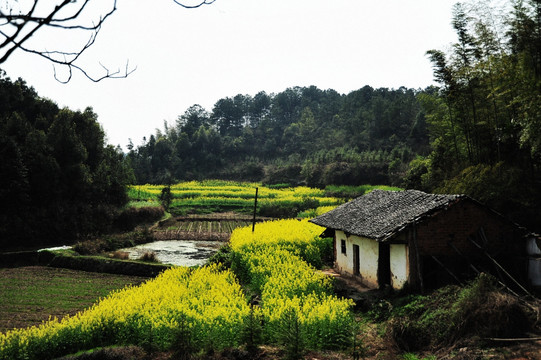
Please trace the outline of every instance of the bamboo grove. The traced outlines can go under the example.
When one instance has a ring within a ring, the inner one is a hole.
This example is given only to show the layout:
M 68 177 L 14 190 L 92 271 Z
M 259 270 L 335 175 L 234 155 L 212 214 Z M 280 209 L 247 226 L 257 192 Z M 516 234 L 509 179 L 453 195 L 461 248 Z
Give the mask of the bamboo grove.
M 448 193 L 465 193 L 488 204 L 525 225 L 536 228 L 539 221 L 539 207 L 541 196 L 538 184 L 541 172 L 541 2 L 537 0 L 515 0 L 511 1 L 469 1 L 453 6 L 452 25 L 457 35 L 457 39 L 448 52 L 429 50 L 427 54 L 433 65 L 435 80 L 441 85 L 418 96 L 426 115 L 432 150 L 428 157 L 418 159 L 411 163 L 405 186 Z

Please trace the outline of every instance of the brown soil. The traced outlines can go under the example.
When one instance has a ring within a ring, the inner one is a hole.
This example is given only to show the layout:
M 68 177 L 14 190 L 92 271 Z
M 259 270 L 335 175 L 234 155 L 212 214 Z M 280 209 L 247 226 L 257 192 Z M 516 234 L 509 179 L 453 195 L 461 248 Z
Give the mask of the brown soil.
M 240 214 L 233 212 L 225 212 L 225 213 L 199 214 L 194 214 L 183 216 L 172 217 L 159 223 L 158 226 L 154 227 L 152 233 L 153 237 L 157 240 L 188 240 L 211 241 L 228 242 L 233 229 L 240 226 L 247 226 L 252 223 L 253 217 L 249 215 Z M 256 217 L 256 222 L 271 220 L 271 218 Z
M 421 359 L 434 357 L 439 360 L 541 360 L 541 342 L 533 344 L 523 344 L 492 348 L 447 348 L 424 354 L 416 354 L 417 359 Z M 158 352 L 148 355 L 141 348 L 133 346 L 108 348 L 76 356 L 67 356 L 58 360 L 175 360 L 183 357 L 171 352 Z M 302 360 L 349 360 L 353 359 L 374 360 L 405 360 L 404 354 L 397 353 L 390 345 L 382 343 L 375 347 L 369 346 L 367 352 L 356 354 L 360 357 L 355 357 L 351 351 L 345 352 L 323 351 L 305 351 Z M 268 346 L 260 346 L 256 352 L 249 352 L 243 349 L 227 349 L 217 352 L 195 355 L 189 358 L 193 360 L 278 360 L 287 358 L 285 352 L 280 348 Z

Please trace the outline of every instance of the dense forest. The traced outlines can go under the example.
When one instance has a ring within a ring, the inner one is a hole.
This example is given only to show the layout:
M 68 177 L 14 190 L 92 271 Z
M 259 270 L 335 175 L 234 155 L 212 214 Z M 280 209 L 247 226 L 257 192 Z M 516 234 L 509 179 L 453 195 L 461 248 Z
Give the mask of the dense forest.
M 218 100 L 210 113 L 198 105 L 191 106 L 177 120 L 174 127 L 166 123 L 163 130 L 158 130 L 138 147 L 131 145 L 128 157 L 139 183 L 165 183 L 178 180 L 217 178 L 264 181 L 270 183 L 306 184 L 312 186 L 322 186 L 329 184 L 398 183 L 416 153 L 427 154 L 428 140 L 423 112 L 417 99 L 419 92 L 403 88 L 397 90 L 375 89 L 367 86 L 343 96 L 333 90 L 322 90 L 312 86 L 290 88 L 277 94 L 258 93 L 254 96 L 238 95 Z
M 59 108 L 54 102 L 41 98 L 21 79 L 14 81 L 2 74 L 0 80 L 0 240 L 37 239 L 42 242 L 73 238 L 108 230 L 116 210 L 126 203 L 126 185 L 130 183 L 150 183 L 165 184 L 183 180 L 215 178 L 322 187 L 328 184 L 389 184 L 435 192 L 468 194 L 533 230 L 541 231 L 541 3 L 537 0 L 499 2 L 499 8 L 490 8 L 490 2 L 469 2 L 455 5 L 451 19 L 458 39 L 447 51 L 427 50 L 438 86 L 422 89 L 362 87 L 347 94 L 315 87 L 293 87 L 276 94 L 262 91 L 254 95 L 240 94 L 218 100 L 210 111 L 196 104 L 179 115 L 174 124 L 166 123 L 136 146 L 130 141 L 127 154 L 105 143 L 103 132 L 91 107 L 82 112 Z
M 0 78 L 0 246 L 37 243 L 41 245 L 72 240 L 82 235 L 109 230 L 115 210 L 127 202 L 126 185 L 134 180 L 132 172 L 126 164 L 121 150 L 105 143 L 105 134 L 97 120 L 97 115 L 89 108 L 82 112 L 59 108 L 54 102 L 39 97 L 34 89 L 21 80 L 13 81 L 1 73 Z

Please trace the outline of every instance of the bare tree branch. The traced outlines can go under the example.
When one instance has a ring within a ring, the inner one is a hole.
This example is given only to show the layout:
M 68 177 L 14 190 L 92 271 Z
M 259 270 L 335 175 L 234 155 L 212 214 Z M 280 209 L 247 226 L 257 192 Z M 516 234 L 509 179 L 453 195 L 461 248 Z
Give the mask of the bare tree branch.
M 111 0 L 111 6 L 96 19 L 91 19 L 89 5 L 91 0 L 61 0 L 52 5 L 50 0 L 34 0 L 31 6 L 25 8 L 23 2 L 14 0 L 5 2 L 11 6 L 7 9 L 0 8 L 0 64 L 5 63 L 16 50 L 39 56 L 49 61 L 53 64 L 55 79 L 63 83 L 69 82 L 73 75 L 73 71 L 77 70 L 90 80 L 96 82 L 108 78 L 119 78 L 126 77 L 136 69 L 130 69 L 127 64 L 125 71 L 110 71 L 104 67 L 105 75 L 92 76 L 77 63 L 83 53 L 94 44 L 98 34 L 103 24 L 116 10 L 117 0 Z M 69 32 L 76 31 L 89 33 L 88 40 L 73 51 L 65 50 L 57 50 L 49 51 L 30 44 L 29 40 L 38 33 L 42 33 L 46 28 Z M 67 68 L 68 75 L 66 79 L 60 79 L 57 74 L 58 66 Z M 19 5 L 18 9 L 14 10 L 13 5 Z
M 98 76 L 91 75 L 78 62 L 83 54 L 94 44 L 103 24 L 117 9 L 117 0 L 110 0 L 110 7 L 101 12 L 97 19 L 91 16 L 94 9 L 90 8 L 90 0 L 5 0 L 3 5 L 0 5 L 0 65 L 6 62 L 14 52 L 18 50 L 41 57 L 52 63 L 55 79 L 62 83 L 68 83 L 72 78 L 74 70 L 78 71 L 94 83 L 107 78 L 125 78 L 137 69 L 128 67 L 130 62 L 126 62 L 125 68 L 112 71 L 100 63 L 103 70 L 102 74 Z M 70 32 L 88 33 L 88 40 L 74 50 L 46 50 L 31 44 L 29 40 L 38 33 L 43 33 L 45 29 Z M 172 0 L 184 8 L 191 9 L 214 3 L 216 0 L 200 0 L 194 5 L 187 5 L 179 0 Z M 62 79 L 58 76 L 57 67 L 63 67 L 67 69 L 67 77 Z
M 178 5 L 179 5 L 184 8 L 191 9 L 197 8 L 202 6 L 205 5 L 209 5 L 215 2 L 217 0 L 204 0 L 197 4 L 192 6 L 184 4 L 177 0 L 172 0 Z

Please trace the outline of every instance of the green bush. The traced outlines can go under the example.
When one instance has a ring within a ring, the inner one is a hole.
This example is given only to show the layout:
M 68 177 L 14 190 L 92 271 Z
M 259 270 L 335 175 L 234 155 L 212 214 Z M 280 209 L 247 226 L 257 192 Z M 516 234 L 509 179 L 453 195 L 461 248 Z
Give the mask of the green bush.
M 383 185 L 373 185 L 365 184 L 356 186 L 348 185 L 327 185 L 325 188 L 325 196 L 332 197 L 344 198 L 348 199 L 355 198 L 359 196 L 363 195 L 375 189 L 385 190 L 390 191 L 398 191 L 402 190 L 401 188 Z
M 150 251 L 146 251 L 137 259 L 145 262 L 158 262 L 158 260 L 155 252 Z
M 319 258 L 321 262 L 321 265 L 311 264 L 317 268 L 320 268 L 325 265 L 332 267 L 334 259 L 333 238 L 322 238 L 320 237 L 315 240 L 315 245 L 319 251 Z
M 541 220 L 538 204 L 541 203 L 541 188 L 533 181 L 529 173 L 520 168 L 508 165 L 501 162 L 494 165 L 481 164 L 468 167 L 455 177 L 445 181 L 435 191 L 441 193 L 448 193 L 465 194 L 496 210 L 524 226 L 536 229 Z
M 101 239 L 96 239 L 94 240 L 88 240 L 76 243 L 73 247 L 73 250 L 82 255 L 92 255 L 104 252 L 109 250 L 106 241 Z
M 258 213 L 261 216 L 277 218 L 291 218 L 295 216 L 298 212 L 296 207 L 290 203 L 291 204 L 279 203 L 275 203 L 269 202 L 271 203 L 264 203 L 259 206 Z
M 528 330 L 529 324 L 527 313 L 517 298 L 501 291 L 497 288 L 494 278 L 485 274 L 481 274 L 468 285 L 462 288 L 455 286 L 450 286 L 440 289 L 428 296 L 412 296 L 402 299 L 401 303 L 396 303 L 391 312 L 394 316 L 389 321 L 388 329 L 390 334 L 401 348 L 407 351 L 416 351 L 431 347 L 439 347 L 459 342 L 466 342 L 489 337 L 505 337 L 512 336 L 516 337 Z
M 119 214 L 115 221 L 115 227 L 122 231 L 126 231 L 133 230 L 137 225 L 154 222 L 160 219 L 164 216 L 165 212 L 164 208 L 160 206 L 161 207 L 131 207 L 126 209 Z
M 79 242 L 74 245 L 73 250 L 82 255 L 94 255 L 109 251 L 113 251 L 121 248 L 132 247 L 136 245 L 155 241 L 149 230 L 145 228 L 144 230 L 120 234 L 109 235 Z
M 161 193 L 159 197 L 160 202 L 162 206 L 165 210 L 168 210 L 170 206 L 173 199 L 173 197 L 171 191 L 171 186 L 169 185 L 163 188 L 162 187 Z
M 233 255 L 231 251 L 231 248 L 229 244 L 226 244 L 218 249 L 207 261 L 207 263 L 211 264 L 215 263 L 216 264 L 220 263 L 221 264 L 227 268 L 231 268 L 232 263 L 233 259 L 232 257 Z

